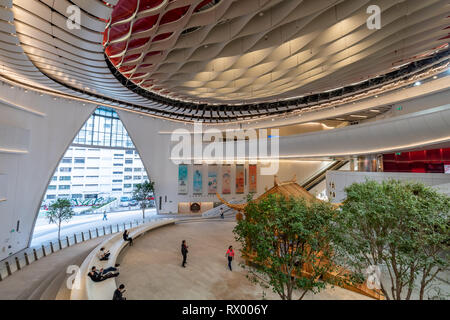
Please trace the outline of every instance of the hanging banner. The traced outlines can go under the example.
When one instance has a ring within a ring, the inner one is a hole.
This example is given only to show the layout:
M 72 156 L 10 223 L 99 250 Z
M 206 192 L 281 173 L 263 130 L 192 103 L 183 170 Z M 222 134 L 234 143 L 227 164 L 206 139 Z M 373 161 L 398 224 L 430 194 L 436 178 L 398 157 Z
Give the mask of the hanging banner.
M 230 194 L 231 192 L 231 168 L 228 164 L 228 166 L 222 166 L 222 193 L 225 194 Z
M 217 191 L 217 171 L 215 166 L 212 166 L 208 168 L 208 194 L 215 194 Z
M 196 194 L 202 194 L 202 166 L 194 166 L 193 183 L 193 193 Z
M 178 170 L 178 193 L 181 194 L 187 194 L 188 190 L 188 169 L 187 165 L 184 164 L 180 164 Z
M 242 165 L 236 165 L 236 193 L 244 193 L 244 180 L 245 182 L 244 173 L 244 166 Z
M 257 166 L 255 165 L 249 165 L 249 192 L 252 193 L 256 193 L 257 191 Z

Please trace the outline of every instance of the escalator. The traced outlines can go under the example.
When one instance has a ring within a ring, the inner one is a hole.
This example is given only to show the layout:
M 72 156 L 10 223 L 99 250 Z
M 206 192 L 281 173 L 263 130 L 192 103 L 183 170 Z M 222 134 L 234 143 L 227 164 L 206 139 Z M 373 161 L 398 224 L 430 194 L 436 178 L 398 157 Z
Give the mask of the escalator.
M 334 162 L 322 169 L 304 182 L 301 186 L 307 190 L 308 192 L 320 183 L 325 180 L 326 176 L 326 172 L 330 170 L 338 170 L 348 163 L 350 161 L 348 160 L 336 160 Z

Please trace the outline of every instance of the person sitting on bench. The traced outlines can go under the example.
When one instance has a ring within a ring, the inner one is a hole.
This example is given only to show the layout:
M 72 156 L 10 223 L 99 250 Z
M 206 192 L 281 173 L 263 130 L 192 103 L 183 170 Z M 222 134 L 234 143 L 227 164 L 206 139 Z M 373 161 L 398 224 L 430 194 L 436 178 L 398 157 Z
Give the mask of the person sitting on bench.
M 117 268 L 111 267 L 105 269 L 101 268 L 98 272 L 95 266 L 91 267 L 91 272 L 88 273 L 88 276 L 95 282 L 99 282 L 113 277 L 117 277 L 119 274 L 119 272 L 115 273 L 113 272 L 117 270 Z
M 105 261 L 109 259 L 110 254 L 109 250 L 106 250 L 106 252 L 104 247 L 102 247 L 97 255 L 100 261 Z
M 128 241 L 131 247 L 133 245 L 133 241 L 132 237 L 129 237 L 129 234 L 127 230 L 125 230 L 123 234 L 123 239 L 124 241 Z

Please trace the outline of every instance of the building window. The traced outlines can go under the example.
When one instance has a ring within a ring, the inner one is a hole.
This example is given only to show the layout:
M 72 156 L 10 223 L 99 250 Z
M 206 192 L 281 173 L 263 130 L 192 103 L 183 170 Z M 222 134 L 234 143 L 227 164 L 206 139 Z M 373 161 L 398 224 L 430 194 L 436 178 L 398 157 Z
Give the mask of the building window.
M 61 167 L 60 170 L 60 172 L 71 172 L 71 168 L 65 167 Z
M 88 178 L 99 178 L 99 176 L 85 176 Z
M 48 188 L 48 190 L 56 190 L 56 185 L 49 185 Z
M 120 171 L 116 171 L 112 173 L 115 174 L 121 175 L 124 173 Z
M 63 158 L 61 162 L 62 163 L 72 163 L 72 158 Z
M 70 181 L 71 180 L 71 176 L 60 176 L 59 179 L 61 181 Z
M 56 199 L 56 195 L 47 195 L 46 199 L 51 200 L 52 199 Z
M 112 180 L 113 183 L 119 183 L 123 182 L 123 180 L 115 179 L 117 180 Z
M 58 180 L 57 179 L 57 176 L 53 176 L 51 180 L 54 181 Z
M 87 184 L 84 186 L 89 187 L 98 187 L 98 184 Z
M 72 194 L 72 199 L 80 199 L 84 196 L 82 194 Z
M 134 176 L 134 180 L 141 180 L 142 177 L 140 176 Z
M 124 180 L 131 180 L 132 178 L 132 176 L 124 176 Z
M 131 159 L 126 159 L 125 162 L 125 164 L 132 164 L 133 162 L 133 160 Z
M 132 168 L 125 168 L 124 171 L 127 172 L 131 172 L 132 170 Z
M 124 184 L 124 188 L 130 188 L 133 186 L 130 184 Z
M 87 167 L 88 170 L 98 170 L 101 168 L 97 167 Z
M 135 152 L 132 150 L 128 150 L 127 149 L 126 154 L 132 154 Z
M 69 190 L 70 189 L 70 185 L 59 185 L 58 189 L 61 190 Z
M 122 191 L 122 188 L 112 188 L 112 191 Z
M 113 166 L 123 166 L 123 164 L 119 163 L 114 163 Z
M 80 164 L 83 163 L 84 165 L 85 161 L 85 158 L 75 158 L 74 163 Z
M 99 196 L 97 194 L 85 194 L 85 199 L 95 199 Z
M 141 172 L 142 170 L 142 168 L 134 168 L 134 171 L 137 172 Z

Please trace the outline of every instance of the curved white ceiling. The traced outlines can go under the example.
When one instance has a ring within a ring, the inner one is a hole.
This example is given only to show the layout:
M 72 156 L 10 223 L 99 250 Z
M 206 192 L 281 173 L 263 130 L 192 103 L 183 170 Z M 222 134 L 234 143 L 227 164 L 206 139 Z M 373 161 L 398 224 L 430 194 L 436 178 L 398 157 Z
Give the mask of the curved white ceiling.
M 111 44 L 124 45 L 126 49 L 110 55 L 110 59 L 119 68 L 136 66 L 130 71 L 126 68 L 122 74 L 135 81 L 138 87 L 174 99 L 212 104 L 217 103 L 235 104 L 279 100 L 324 91 L 363 80 L 391 71 L 393 67 L 417 60 L 439 48 L 445 49 L 448 41 L 448 18 L 450 6 L 447 0 L 370 1 L 366 0 L 247 0 L 243 1 L 223 0 L 205 10 L 199 10 L 209 2 L 202 0 L 126 0 L 134 11 L 131 16 L 122 15 L 120 19 L 111 20 L 112 11 L 122 4 L 118 0 L 0 0 L 0 74 L 30 85 L 75 96 L 88 98 L 99 103 L 110 98 L 123 107 L 142 107 L 152 114 L 187 120 L 199 113 L 179 106 L 164 104 L 137 94 L 120 83 L 110 70 L 105 60 L 103 40 L 107 49 Z M 367 7 L 375 3 L 382 8 L 380 30 L 370 30 L 366 27 Z M 81 25 L 79 29 L 67 29 L 68 6 L 74 4 L 81 8 Z M 159 15 L 152 27 L 139 32 L 133 32 L 132 26 L 155 15 Z M 129 24 L 129 32 L 120 37 L 108 39 L 110 28 Z M 186 11 L 176 21 L 171 21 L 170 13 L 182 9 Z M 151 38 L 142 45 L 134 48 L 131 44 L 140 44 L 142 39 Z M 147 53 L 160 51 L 155 56 Z M 222 117 L 230 115 L 227 110 Z

